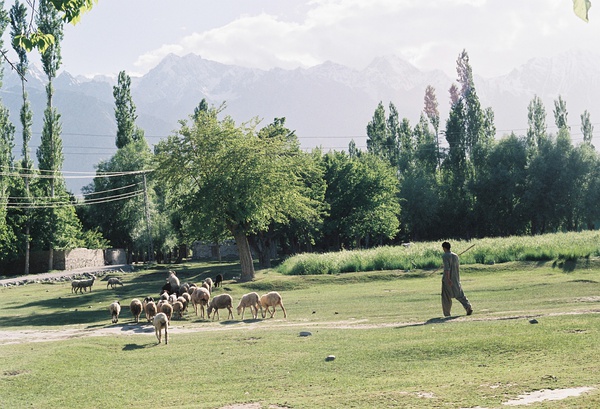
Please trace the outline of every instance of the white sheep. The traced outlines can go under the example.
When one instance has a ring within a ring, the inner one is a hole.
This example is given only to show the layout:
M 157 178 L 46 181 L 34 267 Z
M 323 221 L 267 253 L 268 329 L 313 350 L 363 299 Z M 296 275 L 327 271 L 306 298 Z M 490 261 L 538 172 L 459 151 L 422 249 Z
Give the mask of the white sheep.
M 112 303 L 111 303 L 109 307 L 109 310 L 111 314 L 112 318 L 112 323 L 117 323 L 121 308 L 120 302 L 116 301 Z
M 160 300 L 168 300 L 169 296 L 169 294 L 168 290 L 163 290 L 161 294 L 160 295 Z
M 77 284 L 77 288 L 75 290 L 76 293 L 78 289 L 81 294 L 84 291 L 88 292 L 87 291 L 88 286 L 89 288 L 91 293 L 92 289 L 92 286 L 95 280 L 95 276 L 91 274 L 91 278 L 84 280 L 79 280 Z
M 192 303 L 194 307 L 196 315 L 198 315 L 198 304 L 201 308 L 201 318 L 204 318 L 204 308 L 208 303 L 210 298 L 210 294 L 207 289 L 202 287 L 197 287 L 194 291 L 191 296 Z
M 139 318 L 141 314 L 143 307 L 141 301 L 138 299 L 133 299 L 130 304 L 130 308 L 131 312 L 134 317 L 136 323 L 139 323 Z
M 79 282 L 82 280 L 72 280 L 71 285 L 71 290 L 72 294 L 74 291 L 76 294 L 79 287 Z
M 256 319 L 258 315 L 258 311 L 260 304 L 260 298 L 257 292 L 252 292 L 243 295 L 237 307 L 237 314 L 242 316 L 241 318 L 243 321 L 244 317 L 245 308 L 250 308 L 252 314 L 254 319 Z
M 221 294 L 211 299 L 208 305 L 207 314 L 208 318 L 209 318 L 214 309 L 213 321 L 216 315 L 219 320 L 219 315 L 218 310 L 220 309 L 227 308 L 229 312 L 228 317 L 234 318 L 232 308 L 233 301 L 232 297 L 228 294 Z
M 155 328 L 155 332 L 159 345 L 161 342 L 162 329 L 164 329 L 165 335 L 165 344 L 168 344 L 168 319 L 165 313 L 162 312 L 155 315 L 153 319 L 153 325 Z
M 260 299 L 260 303 L 262 315 L 263 319 L 266 317 L 266 313 L 269 312 L 269 307 L 273 307 L 273 311 L 271 312 L 270 317 L 273 318 L 275 311 L 275 307 L 279 305 L 283 311 L 284 315 L 284 318 L 287 318 L 287 314 L 282 302 L 282 298 L 278 292 L 273 291 L 263 295 Z M 265 308 L 265 310 L 262 309 Z
M 168 296 L 168 301 L 171 305 L 178 300 L 176 299 L 178 298 L 176 294 L 172 294 Z
M 107 284 L 107 290 L 110 285 L 112 290 L 117 287 L 115 286 L 119 285 L 123 286 L 123 284 L 119 278 L 115 277 L 112 277 L 108 279 Z

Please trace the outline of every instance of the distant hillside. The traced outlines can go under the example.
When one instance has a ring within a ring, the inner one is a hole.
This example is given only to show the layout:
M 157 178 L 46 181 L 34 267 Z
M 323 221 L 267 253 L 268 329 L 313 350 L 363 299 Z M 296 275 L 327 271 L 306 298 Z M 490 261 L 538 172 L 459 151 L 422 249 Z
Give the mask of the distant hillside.
M 224 114 L 231 115 L 239 124 L 259 116 L 264 126 L 277 117 L 286 117 L 286 125 L 295 130 L 304 148 L 320 147 L 345 151 L 353 138 L 359 147 L 366 147 L 366 126 L 380 100 L 387 107 L 390 101 L 396 105 L 401 117 L 406 117 L 415 125 L 422 110 L 424 93 L 427 85 L 435 86 L 443 125 L 448 113 L 448 90 L 454 80 L 440 71 L 423 72 L 396 56 L 379 57 L 361 71 L 330 62 L 308 69 L 285 70 L 281 69 L 261 70 L 222 64 L 192 54 L 183 57 L 169 55 L 142 78 L 132 78 L 132 95 L 137 108 L 139 126 L 144 129 L 149 143 L 154 144 L 178 128 L 178 121 L 187 118 L 203 98 L 217 106 L 226 101 L 228 107 Z M 472 61 L 477 91 L 483 107 L 493 107 L 499 136 L 509 133 L 524 134 L 527 126 L 527 107 L 534 95 L 540 95 L 546 106 L 548 128 L 552 133 L 554 101 L 560 94 L 567 103 L 574 144 L 580 142 L 579 118 L 585 109 L 591 112 L 592 123 L 600 116 L 600 55 L 587 52 L 571 52 L 548 59 L 535 59 L 503 76 L 485 79 L 477 76 L 477 61 Z M 115 80 L 107 77 L 97 77 L 92 80 L 72 77 L 68 72 L 64 72 L 55 80 L 56 96 L 55 104 L 62 116 L 65 171 L 93 171 L 96 163 L 110 157 L 115 151 L 116 128 L 112 90 Z M 45 100 L 43 72 L 33 66 L 27 77 L 27 88 L 34 113 L 34 134 L 31 144 L 33 157 L 39 144 Z M 22 101 L 20 80 L 14 72 L 6 67 L 4 82 L 0 94 L 5 105 L 9 107 L 13 123 L 19 130 L 18 114 Z M 68 179 L 68 185 L 75 193 L 92 179 Z M 15 157 L 21 157 L 21 137 L 18 129 Z

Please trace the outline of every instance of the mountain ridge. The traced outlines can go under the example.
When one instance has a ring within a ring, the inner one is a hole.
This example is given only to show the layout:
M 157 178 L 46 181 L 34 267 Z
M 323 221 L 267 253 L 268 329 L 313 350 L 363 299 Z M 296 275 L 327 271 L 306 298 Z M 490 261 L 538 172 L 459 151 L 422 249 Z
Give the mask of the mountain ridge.
M 179 127 L 178 120 L 187 119 L 203 97 L 212 105 L 228 104 L 224 114 L 233 117 L 239 124 L 256 117 L 262 118 L 261 126 L 265 126 L 277 117 L 286 117 L 286 125 L 297 132 L 302 148 L 308 149 L 319 146 L 324 149 L 347 150 L 349 141 L 354 140 L 359 148 L 366 146 L 366 127 L 380 101 L 387 107 L 392 101 L 402 118 L 408 118 L 414 127 L 421 113 L 426 86 L 432 85 L 436 90 L 443 130 L 449 107 L 448 90 L 455 80 L 439 70 L 423 71 L 395 55 L 378 56 L 361 71 L 329 61 L 313 67 L 288 70 L 279 68 L 264 70 L 224 64 L 193 54 L 182 56 L 169 54 L 143 77 L 132 77 L 132 97 L 138 113 L 137 125 L 143 128 L 151 146 L 172 133 Z M 554 100 L 560 95 L 567 103 L 574 144 L 581 140 L 577 125 L 579 115 L 588 110 L 593 121 L 600 112 L 600 54 L 584 51 L 574 51 L 547 58 L 534 58 L 504 75 L 486 79 L 477 75 L 477 64 L 471 61 L 475 84 L 483 108 L 491 107 L 494 112 L 498 138 L 514 130 L 517 135 L 523 135 L 527 126 L 527 106 L 536 94 L 545 104 L 548 128 L 552 133 Z M 55 80 L 56 106 L 63 122 L 64 171 L 92 171 L 99 161 L 109 159 L 115 151 L 116 126 L 112 90 L 117 78 L 98 76 L 93 78 L 75 77 L 64 70 Z M 32 65 L 28 71 L 26 87 L 34 114 L 33 137 L 30 145 L 32 158 L 39 143 L 45 100 L 45 76 L 39 68 Z M 22 140 L 18 115 L 22 101 L 20 79 L 14 71 L 6 70 L 0 94 L 3 102 L 10 110 L 11 119 L 17 130 L 15 137 L 15 157 L 20 158 Z M 68 187 L 75 192 L 92 180 L 67 180 Z

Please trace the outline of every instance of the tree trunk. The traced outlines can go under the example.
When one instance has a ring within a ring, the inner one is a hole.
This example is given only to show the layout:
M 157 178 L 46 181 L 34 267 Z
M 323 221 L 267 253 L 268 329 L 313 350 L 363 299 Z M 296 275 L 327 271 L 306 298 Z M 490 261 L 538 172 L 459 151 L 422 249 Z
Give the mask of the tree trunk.
M 231 231 L 235 239 L 239 255 L 241 268 L 241 281 L 244 282 L 253 280 L 255 276 L 255 272 L 253 264 L 252 256 L 250 248 L 247 237 L 243 231 L 238 228 L 232 228 Z

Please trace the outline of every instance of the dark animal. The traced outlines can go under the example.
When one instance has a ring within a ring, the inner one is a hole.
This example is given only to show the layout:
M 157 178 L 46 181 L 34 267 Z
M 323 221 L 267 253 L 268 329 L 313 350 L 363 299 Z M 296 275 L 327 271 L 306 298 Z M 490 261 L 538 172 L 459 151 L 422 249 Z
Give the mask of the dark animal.
M 214 281 L 214 286 L 217 287 L 222 286 L 223 276 L 220 274 L 218 274 L 213 281 Z

